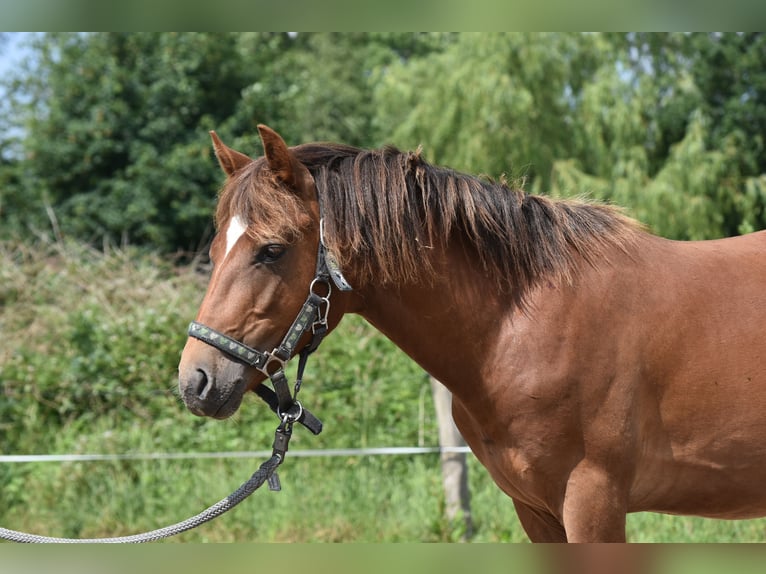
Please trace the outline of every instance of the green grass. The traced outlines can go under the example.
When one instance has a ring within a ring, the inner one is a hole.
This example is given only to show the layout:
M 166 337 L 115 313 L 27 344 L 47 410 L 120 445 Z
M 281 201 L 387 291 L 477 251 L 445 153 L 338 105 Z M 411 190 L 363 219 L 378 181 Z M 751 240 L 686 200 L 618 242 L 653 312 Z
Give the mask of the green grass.
M 205 275 L 132 250 L 100 252 L 74 244 L 44 244 L 33 246 L 0 243 L 0 442 L 4 453 L 131 453 L 265 450 L 270 447 L 276 419 L 255 397 L 249 397 L 236 417 L 224 422 L 194 417 L 184 408 L 175 391 L 177 365 L 189 320 L 193 317 L 206 285 Z M 227 515 L 170 541 L 395 542 L 460 540 L 461 530 L 444 519 L 440 471 L 437 454 L 381 457 L 288 458 L 280 471 L 284 491 L 275 494 L 263 488 Z M 119 536 L 154 529 L 185 519 L 227 495 L 250 476 L 262 459 L 212 459 L 0 464 L 0 526 L 54 536 L 79 537 Z M 301 398 L 326 424 L 319 438 L 297 427 L 290 450 L 314 448 L 437 445 L 436 423 L 426 376 L 386 340 L 357 317 L 348 317 L 310 362 Z M 761 542 L 766 540 L 764 519 L 733 522 L 639 513 L 628 517 L 629 540 L 653 542 Z M 469 477 L 476 542 L 526 542 L 512 504 L 473 457 L 469 457 Z
M 229 513 L 195 530 L 177 536 L 169 541 L 332 542 L 446 542 L 459 540 L 459 535 L 442 516 L 442 499 L 438 460 L 434 454 L 408 458 L 376 458 L 288 459 L 280 471 L 283 490 L 277 494 L 263 488 Z M 207 460 L 56 463 L 27 463 L 22 479 L 14 484 L 29 496 L 3 513 L 3 526 L 54 536 L 91 537 L 127 535 L 160 527 L 185 519 L 230 493 L 253 472 L 261 460 L 237 459 Z M 629 540 L 636 542 L 764 542 L 764 520 L 720 521 L 642 513 L 629 516 Z M 470 466 L 473 517 L 476 524 L 475 542 L 526 542 L 526 538 L 517 520 L 510 500 L 492 484 L 482 467 L 472 459 Z

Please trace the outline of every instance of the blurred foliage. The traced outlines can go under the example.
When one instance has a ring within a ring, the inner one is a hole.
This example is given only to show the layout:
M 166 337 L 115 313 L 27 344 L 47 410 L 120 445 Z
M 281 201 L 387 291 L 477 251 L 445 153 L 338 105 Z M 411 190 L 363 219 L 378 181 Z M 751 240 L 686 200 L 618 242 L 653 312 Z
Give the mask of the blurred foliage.
M 8 104 L 0 109 L 0 126 L 15 126 L 0 137 L 0 219 L 4 234 L 34 234 L 53 226 L 68 236 L 93 243 L 145 245 L 164 252 L 196 252 L 211 235 L 211 215 L 221 177 L 213 157 L 207 132 L 215 128 L 229 142 L 255 155 L 258 151 L 255 126 L 261 121 L 283 130 L 287 139 L 338 139 L 362 145 L 368 144 L 373 107 L 367 78 L 372 70 L 397 58 L 420 54 L 439 47 L 438 37 L 397 34 L 345 35 L 262 33 L 133 33 L 77 34 L 54 33 L 32 38 L 32 63 L 4 81 Z
M 64 233 L 91 242 L 107 237 L 111 242 L 148 244 L 165 251 L 198 245 L 213 205 L 217 175 L 210 164 L 207 142 L 199 136 L 227 118 L 248 80 L 237 57 L 236 36 L 219 34 L 49 34 L 33 39 L 35 58 L 30 68 L 13 79 L 10 89 L 13 112 L 22 131 L 22 173 L 18 186 L 5 190 L 10 197 L 3 202 L 16 223 L 43 229 L 54 211 Z
M 700 239 L 738 234 L 766 227 L 763 141 L 766 113 L 766 37 L 760 34 L 463 34 L 447 49 L 379 72 L 376 89 L 378 126 L 395 126 L 392 137 L 408 146 L 422 144 L 430 158 L 465 171 L 497 175 L 512 168 L 511 176 L 526 179 L 528 190 L 562 196 L 585 195 L 622 205 L 658 234 L 679 239 Z
M 401 61 L 387 69 L 378 71 L 375 94 L 378 108 L 376 123 L 381 133 L 389 130 L 391 139 L 401 145 L 412 147 L 422 144 L 426 154 L 432 162 L 450 165 L 460 170 L 496 176 L 513 167 L 531 178 L 547 178 L 547 167 L 557 158 L 569 156 L 574 145 L 570 123 L 573 100 L 602 63 L 596 58 L 595 47 L 606 43 L 601 37 L 572 34 L 536 34 L 532 33 L 494 34 L 463 34 L 445 50 L 411 61 Z
M 52 33 L 32 36 L 32 59 L 2 81 L 6 95 L 0 106 L 0 235 L 28 237 L 48 230 L 95 244 L 144 245 L 165 252 L 196 252 L 212 234 L 210 218 L 220 177 L 205 132 L 215 128 L 227 142 L 253 156 L 259 153 L 256 123 L 268 123 L 293 144 L 311 140 L 333 140 L 361 146 L 423 146 L 427 159 L 473 173 L 522 177 L 530 191 L 560 195 L 589 195 L 622 205 L 658 233 L 672 238 L 701 238 L 735 234 L 766 227 L 764 174 L 766 170 L 766 37 L 762 34 L 472 33 L 251 33 Z

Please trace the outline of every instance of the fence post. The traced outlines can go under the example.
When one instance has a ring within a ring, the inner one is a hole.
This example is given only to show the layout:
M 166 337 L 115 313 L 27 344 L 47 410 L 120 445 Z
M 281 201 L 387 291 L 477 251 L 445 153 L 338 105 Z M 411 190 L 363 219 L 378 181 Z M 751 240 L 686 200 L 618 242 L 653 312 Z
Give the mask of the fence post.
M 440 456 L 445 497 L 445 513 L 448 520 L 453 524 L 458 520 L 463 520 L 464 533 L 461 538 L 464 541 L 470 539 L 473 533 L 470 502 L 470 493 L 468 485 L 468 471 L 465 453 L 457 452 L 442 452 Z M 452 417 L 452 393 L 435 378 L 430 377 L 432 392 L 438 424 L 439 440 L 440 447 L 456 447 L 465 445 L 464 439 L 457 428 Z

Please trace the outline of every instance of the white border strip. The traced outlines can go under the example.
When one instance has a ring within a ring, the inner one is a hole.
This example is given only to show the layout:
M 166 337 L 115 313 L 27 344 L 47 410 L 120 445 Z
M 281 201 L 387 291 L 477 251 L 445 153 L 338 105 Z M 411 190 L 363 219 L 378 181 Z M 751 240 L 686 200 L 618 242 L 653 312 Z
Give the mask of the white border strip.
M 201 452 L 191 453 L 143 453 L 121 454 L 50 454 L 28 455 L 0 455 L 0 463 L 63 462 L 113 461 L 130 460 L 170 460 L 193 459 L 248 458 L 261 458 L 271 456 L 272 451 L 260 451 Z M 460 447 L 393 447 L 325 449 L 289 451 L 288 457 L 304 458 L 317 457 L 380 456 L 389 455 L 395 456 L 440 453 L 471 453 L 470 447 L 465 446 Z

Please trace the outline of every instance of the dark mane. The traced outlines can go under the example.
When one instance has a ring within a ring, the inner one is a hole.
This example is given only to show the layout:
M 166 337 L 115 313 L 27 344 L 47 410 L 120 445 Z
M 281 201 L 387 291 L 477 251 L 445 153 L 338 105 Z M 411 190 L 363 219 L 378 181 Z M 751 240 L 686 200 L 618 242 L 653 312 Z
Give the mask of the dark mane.
M 351 264 L 366 277 L 385 283 L 396 283 L 429 271 L 429 246 L 445 241 L 454 234 L 461 234 L 480 261 L 487 276 L 521 303 L 524 295 L 543 278 L 570 282 L 579 256 L 592 264 L 602 261 L 605 249 L 615 246 L 624 250 L 631 242 L 639 225 L 611 206 L 580 201 L 555 200 L 525 193 L 520 187 L 473 177 L 426 162 L 419 152 L 402 152 L 391 146 L 376 150 L 365 150 L 339 145 L 306 144 L 292 149 L 313 175 L 320 194 L 326 226 L 326 241 L 346 266 Z
M 430 246 L 460 237 L 481 263 L 486 276 L 521 304 L 526 293 L 544 278 L 556 281 L 570 281 L 582 259 L 594 265 L 601 261 L 609 248 L 627 249 L 640 226 L 613 207 L 580 201 L 559 200 L 528 194 L 520 188 L 467 175 L 427 163 L 418 152 L 402 152 L 391 146 L 376 150 L 365 150 L 338 144 L 305 144 L 291 149 L 313 175 L 320 198 L 325 224 L 325 239 L 344 267 L 352 267 L 366 279 L 392 284 L 430 273 Z M 298 232 L 297 228 L 284 227 L 284 222 L 297 220 L 301 210 L 300 202 L 283 188 L 267 201 L 252 192 L 258 178 L 270 176 L 259 159 L 232 180 L 222 194 L 216 219 L 221 223 L 235 212 L 245 214 L 251 222 L 283 222 L 283 228 L 268 230 L 272 235 L 287 236 Z

